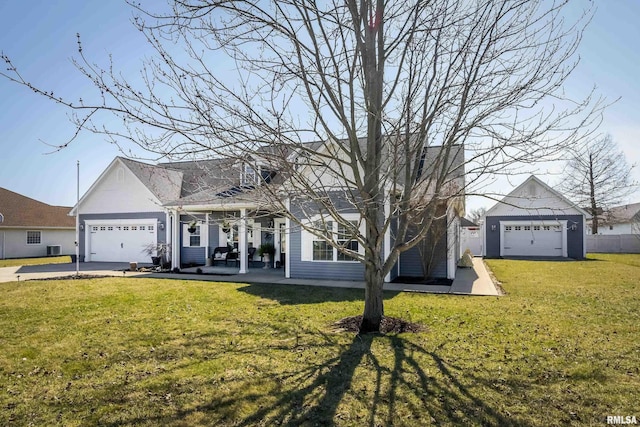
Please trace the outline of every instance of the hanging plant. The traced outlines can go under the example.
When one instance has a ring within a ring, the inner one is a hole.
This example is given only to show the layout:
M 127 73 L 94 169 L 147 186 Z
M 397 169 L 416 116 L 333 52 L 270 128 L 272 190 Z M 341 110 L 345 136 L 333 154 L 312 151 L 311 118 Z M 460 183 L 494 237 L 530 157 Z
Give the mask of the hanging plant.
M 230 230 L 230 224 L 226 221 L 224 221 L 222 225 L 222 230 L 224 233 L 228 233 Z
M 196 232 L 197 228 L 196 229 L 197 222 L 195 221 L 191 221 L 189 224 L 187 231 L 192 234 Z

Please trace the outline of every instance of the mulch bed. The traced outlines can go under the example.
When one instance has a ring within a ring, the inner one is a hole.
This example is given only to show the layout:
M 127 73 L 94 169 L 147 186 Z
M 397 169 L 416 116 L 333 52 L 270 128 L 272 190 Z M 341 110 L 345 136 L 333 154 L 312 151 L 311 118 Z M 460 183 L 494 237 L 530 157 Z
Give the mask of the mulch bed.
M 411 332 L 413 333 L 425 331 L 426 327 L 423 325 L 406 321 L 402 319 L 384 316 L 380 326 L 380 333 L 386 334 L 393 333 L 398 333 Z M 358 333 L 360 325 L 362 321 L 362 315 L 357 316 L 347 317 L 333 324 L 334 328 L 338 331 L 351 332 Z
M 77 275 L 73 275 L 54 277 L 41 278 L 27 279 L 30 281 L 36 281 L 59 280 L 69 280 L 88 279 L 105 278 L 110 277 L 114 277 L 107 275 L 87 275 L 83 274 Z

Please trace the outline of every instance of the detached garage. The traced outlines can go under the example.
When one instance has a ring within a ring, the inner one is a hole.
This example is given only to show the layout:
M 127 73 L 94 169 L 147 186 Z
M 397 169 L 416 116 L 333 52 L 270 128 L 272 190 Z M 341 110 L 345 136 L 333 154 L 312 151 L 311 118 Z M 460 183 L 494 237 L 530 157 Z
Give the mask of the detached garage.
M 533 175 L 490 209 L 486 213 L 484 225 L 485 247 L 485 256 L 490 258 L 505 257 L 543 257 L 583 259 L 586 255 L 586 221 L 588 214 Z

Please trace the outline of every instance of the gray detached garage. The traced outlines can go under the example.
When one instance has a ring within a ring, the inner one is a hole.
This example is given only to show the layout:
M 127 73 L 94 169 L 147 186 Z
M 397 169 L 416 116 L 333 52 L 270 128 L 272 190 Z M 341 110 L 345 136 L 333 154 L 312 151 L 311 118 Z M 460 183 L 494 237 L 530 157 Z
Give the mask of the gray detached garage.
M 533 175 L 486 212 L 484 225 L 485 257 L 556 257 L 580 259 L 586 257 L 585 235 L 586 231 L 585 226 L 588 214 Z

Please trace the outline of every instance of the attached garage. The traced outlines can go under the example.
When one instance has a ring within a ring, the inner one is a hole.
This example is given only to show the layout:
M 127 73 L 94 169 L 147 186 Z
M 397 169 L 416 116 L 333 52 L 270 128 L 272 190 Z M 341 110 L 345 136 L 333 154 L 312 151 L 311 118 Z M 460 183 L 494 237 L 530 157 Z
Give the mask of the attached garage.
M 89 232 L 85 234 L 87 241 L 87 261 L 112 262 L 150 262 L 150 258 L 145 252 L 146 246 L 157 244 L 157 218 L 134 220 L 129 219 L 117 220 L 105 220 L 85 221 Z
M 534 256 L 567 257 L 566 228 L 566 221 L 533 222 L 531 221 L 501 221 L 501 256 L 509 257 L 518 256 Z

